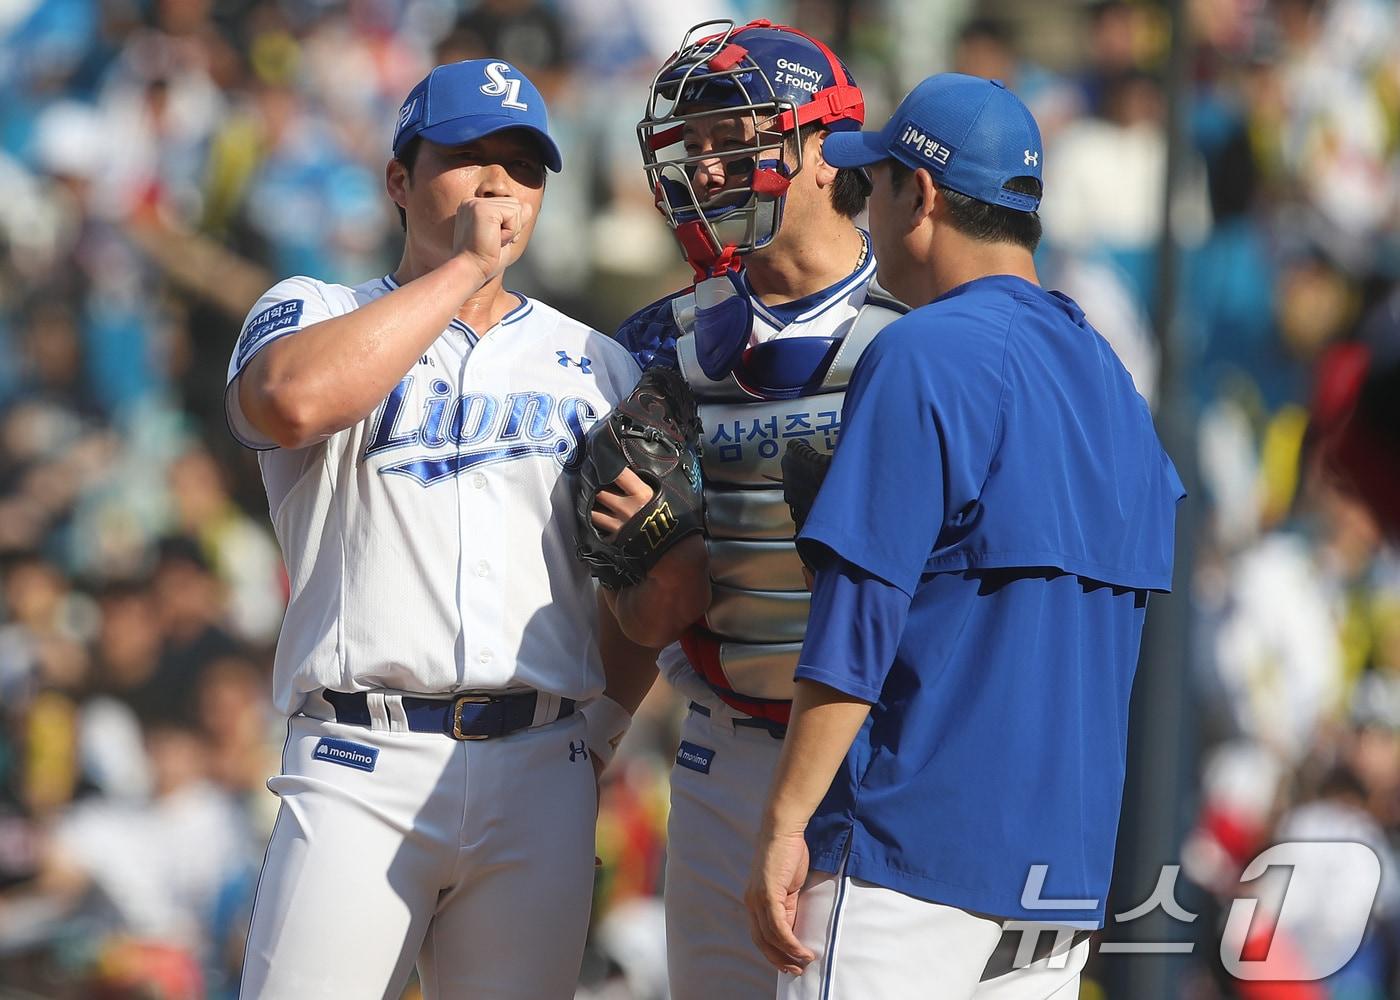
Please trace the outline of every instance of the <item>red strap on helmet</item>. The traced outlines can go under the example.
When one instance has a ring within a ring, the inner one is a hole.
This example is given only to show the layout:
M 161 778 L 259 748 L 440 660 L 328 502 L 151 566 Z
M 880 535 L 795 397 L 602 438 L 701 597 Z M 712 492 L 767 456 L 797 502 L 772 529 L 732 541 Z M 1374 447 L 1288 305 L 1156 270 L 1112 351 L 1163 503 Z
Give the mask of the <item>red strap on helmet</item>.
M 684 126 L 679 124 L 669 128 L 653 133 L 648 140 L 648 147 L 654 151 L 665 148 L 675 143 L 683 134 Z
M 843 82 L 838 82 L 812 95 L 812 99 L 797 110 L 796 117 L 786 112 L 778 118 L 779 131 L 786 132 L 815 121 L 826 124 L 845 119 L 853 119 L 859 123 L 864 124 L 864 99 L 859 87 Z M 745 31 L 763 28 L 771 28 L 796 35 L 812 43 L 826 58 L 833 80 L 842 81 L 846 78 L 840 61 L 831 49 L 818 39 L 791 26 L 774 24 L 769 19 L 756 19 L 734 29 L 729 35 L 730 41 L 707 62 L 708 68 L 716 72 L 723 72 L 733 68 L 749 55 L 748 50 L 733 40 Z M 695 45 L 702 46 L 725 36 L 722 32 L 699 40 Z
M 810 102 L 797 108 L 795 116 L 792 112 L 785 112 L 777 119 L 778 131 L 787 133 L 799 126 L 817 122 L 824 125 L 845 119 L 851 119 L 864 123 L 864 104 L 863 95 L 859 88 L 850 85 L 842 84 L 830 87 L 816 93 Z
M 850 118 L 862 123 L 864 119 L 864 101 L 862 91 L 857 87 L 846 84 L 837 84 L 814 93 L 811 101 L 797 108 L 795 117 L 791 112 L 785 112 L 778 120 L 779 130 L 786 132 L 800 125 L 806 125 L 815 121 L 824 124 Z
M 778 30 L 784 30 L 801 36 L 809 41 L 821 51 L 827 60 L 834 79 L 839 82 L 836 86 L 840 86 L 843 74 L 840 61 L 831 49 L 820 40 L 795 28 L 780 26 Z
M 779 130 L 785 132 L 814 121 L 826 124 L 849 118 L 864 124 L 864 99 L 859 87 L 844 82 L 845 76 L 839 59 L 830 48 L 817 38 L 790 26 L 776 25 L 766 19 L 751 22 L 735 30 L 733 37 L 748 29 L 773 27 L 777 30 L 795 34 L 811 42 L 826 58 L 832 77 L 838 82 L 814 94 L 811 100 L 798 109 L 795 121 L 791 114 L 786 113 L 779 118 Z
M 789 178 L 770 168 L 754 169 L 751 182 L 751 188 L 754 193 L 767 196 L 778 197 L 786 194 L 791 182 Z
M 773 26 L 771 21 L 767 19 L 756 19 L 733 29 L 729 34 L 730 39 L 744 31 L 756 28 L 765 28 Z M 719 32 L 706 36 L 693 43 L 696 46 L 702 46 L 706 44 L 725 37 L 725 32 Z M 673 53 L 673 57 L 677 54 Z
M 687 261 L 692 267 L 697 281 L 732 271 L 736 272 L 742 268 L 742 261 L 736 252 L 736 247 L 733 243 L 717 249 L 705 225 L 697 220 L 676 226 L 674 231 Z
M 737 253 L 735 244 L 726 244 L 710 263 L 706 275 L 708 277 L 718 276 L 732 271 L 737 272 L 741 270 L 743 266 L 742 260 Z
M 748 50 L 742 46 L 731 42 L 727 44 L 707 62 L 707 66 L 711 71 L 722 72 L 732 69 L 744 60 L 748 55 Z

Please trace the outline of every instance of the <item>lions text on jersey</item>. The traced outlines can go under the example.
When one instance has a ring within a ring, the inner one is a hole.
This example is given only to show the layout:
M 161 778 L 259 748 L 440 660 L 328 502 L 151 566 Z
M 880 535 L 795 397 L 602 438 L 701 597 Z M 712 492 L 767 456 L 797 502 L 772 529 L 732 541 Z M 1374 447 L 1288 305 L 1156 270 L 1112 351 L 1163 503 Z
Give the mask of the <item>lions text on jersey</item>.
M 259 450 L 271 517 L 287 563 L 292 593 L 276 656 L 275 699 L 280 710 L 295 712 L 311 691 L 391 690 L 427 694 L 528 687 L 580 701 L 599 693 L 603 681 L 596 651 L 593 589 L 574 552 L 569 480 L 585 430 L 630 391 L 640 372 L 622 346 L 538 301 L 525 298 L 484 336 L 455 319 L 371 414 L 323 442 L 296 450 L 279 449 L 250 425 L 237 403 L 236 379 L 256 353 L 275 340 L 364 305 L 397 287 L 388 276 L 350 288 L 296 276 L 281 282 L 259 299 L 244 325 L 229 367 L 226 411 L 231 429 L 243 444 Z

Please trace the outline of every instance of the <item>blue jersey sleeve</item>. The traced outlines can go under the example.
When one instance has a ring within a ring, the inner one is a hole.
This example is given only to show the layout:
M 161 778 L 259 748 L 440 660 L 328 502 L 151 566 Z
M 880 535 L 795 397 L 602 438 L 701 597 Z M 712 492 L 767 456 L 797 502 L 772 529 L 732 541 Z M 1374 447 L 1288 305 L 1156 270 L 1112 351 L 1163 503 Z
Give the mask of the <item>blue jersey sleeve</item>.
M 913 313 L 884 329 L 858 362 L 843 406 L 841 431 L 831 468 L 798 543 L 805 548 L 824 547 L 911 595 L 941 534 L 949 538 L 975 522 L 978 498 L 994 448 L 1000 402 L 1001 366 L 1004 342 L 962 340 L 952 331 L 935 331 Z M 940 344 L 936 354 L 928 349 L 931 343 Z
M 615 337 L 633 356 L 643 371 L 653 367 L 677 368 L 676 341 L 682 333 L 674 318 L 673 301 L 686 292 L 682 291 L 652 303 L 635 313 L 620 325 Z
M 862 701 L 877 702 L 896 654 L 910 607 L 910 596 L 898 588 L 839 558 L 830 558 L 818 571 L 814 585 L 809 623 L 795 678 L 817 681 Z

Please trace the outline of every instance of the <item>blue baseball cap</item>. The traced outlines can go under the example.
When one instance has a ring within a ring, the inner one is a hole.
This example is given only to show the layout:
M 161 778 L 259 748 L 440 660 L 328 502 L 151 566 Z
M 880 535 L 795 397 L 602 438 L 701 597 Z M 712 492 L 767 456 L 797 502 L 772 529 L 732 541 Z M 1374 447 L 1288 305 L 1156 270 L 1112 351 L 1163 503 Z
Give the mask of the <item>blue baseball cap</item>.
M 521 128 L 534 133 L 540 141 L 545 165 L 558 173 L 563 163 L 557 146 L 549 134 L 545 101 L 530 80 L 510 63 L 497 59 L 479 59 L 439 65 L 414 87 L 401 106 L 393 142 L 395 156 L 409 140 L 419 137 L 446 146 L 460 145 L 506 129 Z
M 880 132 L 832 132 L 824 139 L 823 152 L 826 161 L 839 168 L 859 168 L 892 158 L 911 168 L 926 168 L 939 185 L 981 201 L 1028 213 L 1037 210 L 1040 197 L 1007 190 L 1004 185 L 1015 177 L 1031 177 L 1041 181 L 1042 144 L 1039 129 L 1029 109 L 999 81 L 948 72 L 928 77 L 906 96 Z

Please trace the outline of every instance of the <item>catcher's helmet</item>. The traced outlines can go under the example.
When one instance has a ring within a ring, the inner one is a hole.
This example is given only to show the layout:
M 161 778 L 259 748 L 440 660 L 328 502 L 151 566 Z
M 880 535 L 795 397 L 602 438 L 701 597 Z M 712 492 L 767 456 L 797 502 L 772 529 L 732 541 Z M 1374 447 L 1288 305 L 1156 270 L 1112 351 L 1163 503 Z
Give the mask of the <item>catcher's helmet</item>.
M 801 125 L 814 124 L 829 130 L 859 130 L 864 120 L 864 98 L 847 69 L 826 45 L 794 28 L 759 19 L 740 26 L 724 20 L 704 22 L 688 30 L 679 50 L 660 68 L 652 83 L 645 117 L 637 127 L 645 168 L 661 210 L 676 233 L 687 258 L 699 272 L 770 244 L 778 232 L 789 181 L 802 167 L 802 149 L 798 142 L 795 165 L 788 166 L 783 159 L 783 140 Z M 720 203 L 708 203 L 697 194 L 693 181 L 697 165 L 718 158 L 714 151 L 688 156 L 684 144 L 686 125 L 701 119 L 724 117 L 749 121 L 753 132 L 750 145 L 724 150 L 723 159 L 746 170 L 747 185 L 726 188 Z

